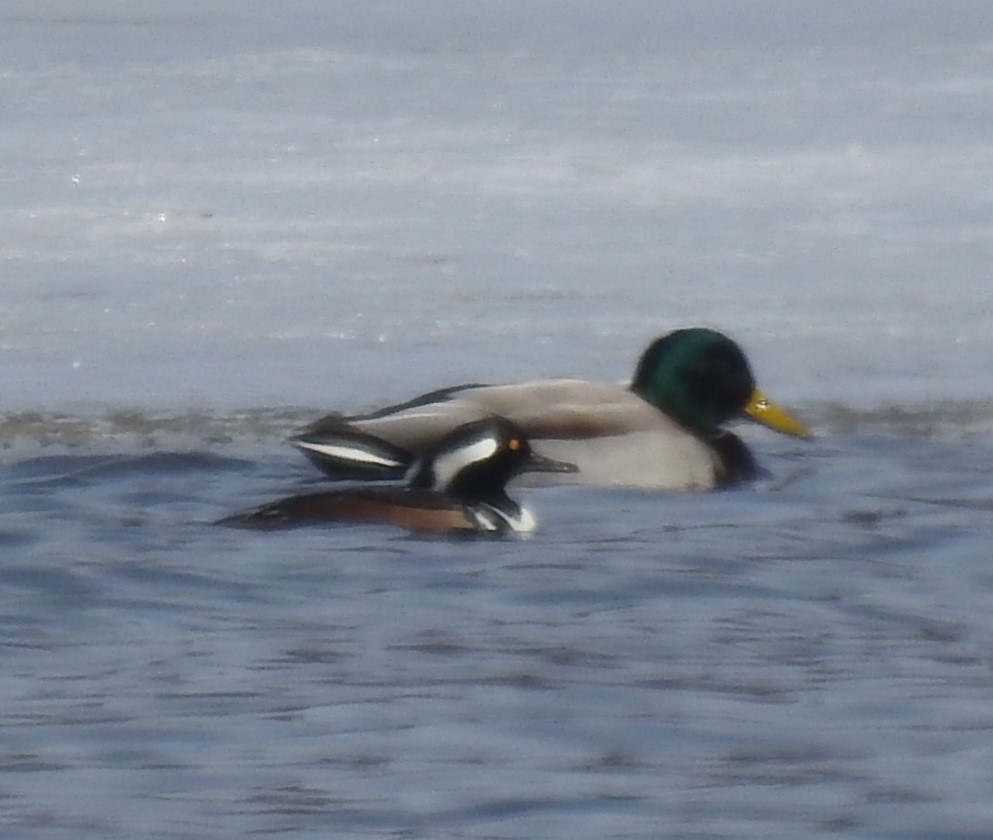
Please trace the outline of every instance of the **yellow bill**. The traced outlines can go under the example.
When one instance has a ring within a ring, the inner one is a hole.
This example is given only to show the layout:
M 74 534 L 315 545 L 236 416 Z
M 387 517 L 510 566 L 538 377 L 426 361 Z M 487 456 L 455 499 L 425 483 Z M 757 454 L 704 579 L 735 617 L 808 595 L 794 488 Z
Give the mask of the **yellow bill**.
M 800 420 L 782 408 L 769 401 L 762 391 L 756 387 L 744 411 L 746 415 L 763 425 L 782 433 L 803 438 L 810 438 L 811 434 L 807 426 Z

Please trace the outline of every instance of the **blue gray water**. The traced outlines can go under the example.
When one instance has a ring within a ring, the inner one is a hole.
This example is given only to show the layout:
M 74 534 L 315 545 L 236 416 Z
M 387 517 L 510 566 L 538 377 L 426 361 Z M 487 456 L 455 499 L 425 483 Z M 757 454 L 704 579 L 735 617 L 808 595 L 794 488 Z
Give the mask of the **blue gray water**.
M 305 837 L 482 838 L 839 838 L 993 838 L 993 639 L 990 511 L 993 506 L 993 227 L 993 23 L 988 0 L 805 3 L 720 0 L 507 0 L 483 5 L 457 0 L 211 0 L 6 0 L 0 14 L 0 810 L 3 839 Z M 259 535 L 212 527 L 211 520 L 316 480 L 284 436 L 323 409 L 362 410 L 455 382 L 564 375 L 622 379 L 651 338 L 691 323 L 718 327 L 742 342 L 767 393 L 812 420 L 819 437 L 808 445 L 745 429 L 771 476 L 754 487 L 706 496 L 563 488 L 521 492 L 540 522 L 532 540 L 428 541 L 372 527 Z
M 236 531 L 209 524 L 229 511 L 315 482 L 314 471 L 270 430 L 295 417 L 213 417 L 210 431 L 171 450 L 120 432 L 127 421 L 147 434 L 175 435 L 176 419 L 116 418 L 117 438 L 79 420 L 73 445 L 10 438 L 0 477 L 0 609 L 4 666 L 0 687 L 0 824 L 4 838 L 291 836 L 469 838 L 987 838 L 993 826 L 993 631 L 989 520 L 993 499 L 991 444 L 893 424 L 890 417 L 821 412 L 818 440 L 808 445 L 761 433 L 752 438 L 771 474 L 758 486 L 714 494 L 667 494 L 579 488 L 521 489 L 541 525 L 532 539 L 453 541 L 417 538 L 382 527 L 317 528 L 277 534 Z

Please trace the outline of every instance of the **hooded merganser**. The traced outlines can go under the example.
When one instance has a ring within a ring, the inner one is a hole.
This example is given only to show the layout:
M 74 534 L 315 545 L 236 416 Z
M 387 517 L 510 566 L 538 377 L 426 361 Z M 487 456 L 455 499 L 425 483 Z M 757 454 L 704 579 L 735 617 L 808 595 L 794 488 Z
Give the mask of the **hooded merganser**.
M 413 463 L 407 486 L 364 487 L 291 496 L 221 520 L 221 524 L 270 529 L 333 522 L 376 523 L 401 526 L 417 532 L 440 533 L 476 532 L 481 533 L 530 532 L 536 526 L 532 515 L 506 495 L 507 480 L 524 471 L 574 472 L 575 466 L 534 454 L 527 440 L 513 423 L 501 417 L 491 417 L 459 426 Z M 395 450 L 388 444 L 377 451 L 373 441 L 366 441 L 365 456 L 371 462 L 387 460 Z

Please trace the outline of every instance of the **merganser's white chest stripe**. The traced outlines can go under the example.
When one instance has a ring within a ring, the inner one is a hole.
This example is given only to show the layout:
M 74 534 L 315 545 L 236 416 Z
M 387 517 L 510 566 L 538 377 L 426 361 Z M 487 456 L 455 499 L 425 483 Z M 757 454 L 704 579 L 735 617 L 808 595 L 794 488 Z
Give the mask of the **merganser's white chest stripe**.
M 537 524 L 535 519 L 528 509 L 522 507 L 516 520 L 512 517 L 508 516 L 508 520 L 515 532 L 524 533 L 531 533 L 536 530 Z
M 536 529 L 536 522 L 532 514 L 526 508 L 521 508 L 516 516 L 511 512 L 486 504 L 475 506 L 472 511 L 478 525 L 485 531 L 498 531 L 506 528 L 517 533 L 533 533 Z

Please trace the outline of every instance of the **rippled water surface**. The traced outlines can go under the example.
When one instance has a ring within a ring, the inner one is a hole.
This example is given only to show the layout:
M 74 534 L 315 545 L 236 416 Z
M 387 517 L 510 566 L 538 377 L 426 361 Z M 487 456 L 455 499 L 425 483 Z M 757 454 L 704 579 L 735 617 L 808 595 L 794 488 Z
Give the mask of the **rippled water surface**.
M 763 435 L 754 439 L 773 475 L 756 487 L 715 494 L 687 495 L 564 488 L 521 491 L 541 522 L 532 539 L 452 541 L 416 538 L 386 528 L 317 528 L 277 534 L 230 530 L 210 524 L 221 514 L 316 481 L 310 466 L 276 438 L 166 450 L 114 443 L 28 455 L 13 444 L 0 472 L 0 592 L 5 666 L 0 688 L 0 810 L 8 837 L 228 836 L 241 835 L 448 837 L 768 837 L 980 838 L 993 823 L 993 731 L 989 532 L 993 492 L 990 444 L 883 433 L 864 428 L 854 434 L 825 432 L 809 446 Z
M 4 0 L 0 19 L 0 838 L 15 840 L 254 837 L 776 840 L 989 840 L 993 835 L 993 469 L 993 108 L 993 23 L 988 0 L 870 2 L 465 0 L 168 0 Z M 323 528 L 268 535 L 214 527 L 217 518 L 319 481 L 285 436 L 325 410 L 363 411 L 450 384 L 564 375 L 622 380 L 652 338 L 689 324 L 717 327 L 741 342 L 766 393 L 811 421 L 818 435 L 810 444 L 742 428 L 771 475 L 753 487 L 701 496 L 567 488 L 518 491 L 540 521 L 531 540 L 424 540 L 382 528 Z

